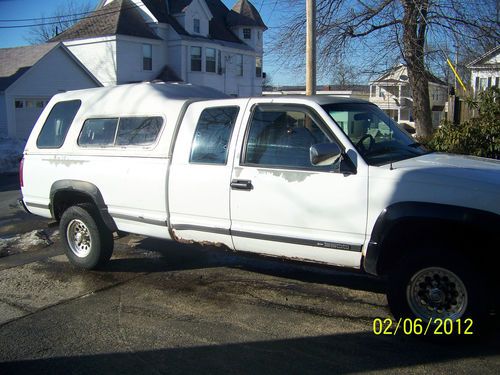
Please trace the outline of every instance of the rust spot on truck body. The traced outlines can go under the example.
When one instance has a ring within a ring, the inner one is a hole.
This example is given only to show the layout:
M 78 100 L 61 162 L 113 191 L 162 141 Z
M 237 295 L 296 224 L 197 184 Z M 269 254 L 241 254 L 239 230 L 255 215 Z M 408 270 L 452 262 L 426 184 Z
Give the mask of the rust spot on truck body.
M 171 229 L 170 232 L 172 239 L 177 242 L 183 244 L 195 244 L 200 245 L 204 247 L 206 246 L 210 246 L 230 249 L 227 245 L 221 242 L 213 241 L 208 241 L 204 240 L 202 241 L 198 241 L 190 239 L 186 239 L 179 237 L 174 229 Z

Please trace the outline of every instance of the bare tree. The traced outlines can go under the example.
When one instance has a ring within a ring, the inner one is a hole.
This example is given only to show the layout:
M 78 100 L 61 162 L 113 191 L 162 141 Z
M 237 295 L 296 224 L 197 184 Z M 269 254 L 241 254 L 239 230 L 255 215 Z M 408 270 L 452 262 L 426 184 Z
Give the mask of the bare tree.
M 44 43 L 72 26 L 81 19 L 88 16 L 93 9 L 93 7 L 89 1 L 68 0 L 58 6 L 52 14 L 48 16 L 43 15 L 42 13 L 40 21 L 37 22 L 37 25 L 30 28 L 28 36 L 24 39 L 31 44 L 37 44 Z
M 270 73 L 265 73 L 265 77 L 263 79 L 262 84 L 263 88 L 272 88 L 273 84 L 273 82 L 272 77 Z
M 340 59 L 329 66 L 331 66 L 331 77 L 330 77 L 332 84 L 337 85 L 343 88 L 352 85 L 357 84 L 360 74 L 357 68 L 353 65 Z
M 397 63 L 404 62 L 408 68 L 409 81 L 413 92 L 413 105 L 417 134 L 422 137 L 428 137 L 432 132 L 432 123 L 428 87 L 429 74 L 426 65 L 427 43 L 444 44 L 456 42 L 465 49 L 479 41 L 485 45 L 492 42 L 498 43 L 500 33 L 496 0 L 318 0 L 317 30 L 318 40 L 318 67 L 328 67 L 331 61 L 348 56 L 362 62 L 366 73 L 387 70 Z M 278 38 L 274 42 L 273 50 L 276 54 L 282 51 L 286 60 L 301 59 L 304 53 L 305 27 L 302 4 L 300 0 L 288 0 L 302 16 L 289 11 L 290 16 Z

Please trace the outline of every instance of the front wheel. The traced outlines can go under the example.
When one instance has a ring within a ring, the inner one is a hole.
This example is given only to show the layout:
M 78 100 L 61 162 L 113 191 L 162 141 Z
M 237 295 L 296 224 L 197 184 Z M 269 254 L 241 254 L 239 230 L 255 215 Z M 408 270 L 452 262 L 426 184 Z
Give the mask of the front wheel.
M 75 266 L 86 269 L 95 269 L 101 267 L 108 262 L 111 257 L 113 250 L 113 240 L 112 233 L 104 224 L 92 205 L 86 204 L 69 207 L 63 214 L 60 221 L 60 231 L 66 254 L 70 262 Z
M 487 314 L 487 295 L 488 283 L 480 281 L 483 279 L 479 273 L 474 271 L 474 267 L 471 262 L 467 262 L 457 254 L 449 253 L 426 253 L 420 252 L 416 255 L 410 256 L 403 264 L 397 265 L 389 276 L 389 282 L 388 299 L 391 310 L 396 319 L 407 318 L 413 319 L 418 318 L 425 322 L 432 322 L 450 320 L 454 322 L 471 318 L 477 327 L 483 322 Z

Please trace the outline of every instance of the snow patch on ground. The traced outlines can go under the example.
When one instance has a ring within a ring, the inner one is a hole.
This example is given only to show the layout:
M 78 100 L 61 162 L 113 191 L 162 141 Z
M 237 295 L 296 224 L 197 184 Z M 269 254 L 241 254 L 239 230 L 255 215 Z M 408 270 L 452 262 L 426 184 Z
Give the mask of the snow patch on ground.
M 16 173 L 19 168 L 19 162 L 22 157 L 23 152 L 26 142 L 25 140 L 15 139 L 0 136 L 0 174 L 5 173 Z
M 0 238 L 0 257 L 11 255 L 15 253 L 23 252 L 35 248 L 46 247 L 53 244 L 53 240 L 58 236 L 58 230 L 50 234 L 43 230 L 35 230 L 23 234 L 19 234 L 12 237 L 4 238 Z

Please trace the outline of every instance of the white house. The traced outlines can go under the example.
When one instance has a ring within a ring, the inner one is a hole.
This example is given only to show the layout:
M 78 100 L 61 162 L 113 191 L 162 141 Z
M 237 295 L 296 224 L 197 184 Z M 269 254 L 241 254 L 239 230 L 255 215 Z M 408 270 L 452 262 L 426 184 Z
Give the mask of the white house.
M 467 65 L 471 72 L 471 85 L 475 95 L 479 92 L 493 86 L 500 87 L 500 45 L 499 45 Z
M 105 86 L 158 79 L 168 81 L 181 81 L 209 86 L 234 96 L 260 95 L 262 91 L 263 32 L 267 29 L 255 7 L 247 0 L 239 0 L 230 11 L 220 0 L 102 0 L 94 13 L 51 40 L 63 42 L 68 48 Z
M 15 138 L 22 138 L 26 139 L 43 108 L 53 95 L 63 91 L 102 86 L 99 82 L 71 52 L 62 43 L 48 43 L 42 45 L 0 49 L 0 135 Z
M 414 127 L 413 106 L 413 98 L 408 76 L 407 67 L 403 65 L 399 65 L 387 73 L 370 83 L 370 95 L 369 100 L 377 105 L 382 109 L 395 121 L 402 124 L 408 124 Z M 444 109 L 448 99 L 448 86 L 445 82 L 428 73 L 430 105 L 432 112 L 432 121 L 434 126 L 437 126 L 444 114 Z
M 238 0 L 230 11 L 220 0 L 101 0 L 94 11 L 44 45 L 23 47 L 19 49 L 0 49 L 0 56 L 12 56 L 12 50 L 20 51 L 17 59 L 6 58 L 0 62 L 0 132 L 16 138 L 26 138 L 38 115 L 52 95 L 58 92 L 74 89 L 158 80 L 167 81 L 180 81 L 212 87 L 233 96 L 253 96 L 262 94 L 262 78 L 263 32 L 267 29 L 255 7 L 247 0 Z M 29 61 L 23 61 L 22 54 L 30 55 Z M 25 73 L 21 81 L 18 71 Z

